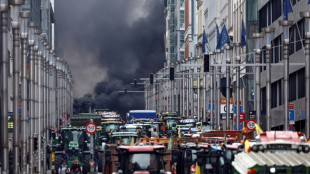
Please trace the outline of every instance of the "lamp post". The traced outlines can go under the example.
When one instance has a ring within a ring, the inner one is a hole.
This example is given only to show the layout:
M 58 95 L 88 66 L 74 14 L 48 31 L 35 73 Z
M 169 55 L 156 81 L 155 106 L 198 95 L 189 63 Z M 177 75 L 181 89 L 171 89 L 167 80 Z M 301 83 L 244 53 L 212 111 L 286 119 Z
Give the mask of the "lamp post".
M 259 126 L 260 126 L 261 108 L 261 99 L 260 101 L 261 93 L 261 79 L 260 70 L 260 66 L 256 66 L 255 69 L 255 75 L 256 93 L 255 97 L 256 103 L 256 121 Z M 255 62 L 256 64 L 261 63 L 261 57 L 260 59 L 261 53 L 261 45 L 260 47 L 261 40 L 264 36 L 264 34 L 262 33 L 253 33 L 253 37 L 255 40 L 256 49 L 255 50 Z
M 40 117 L 41 113 L 40 96 L 41 94 L 40 87 L 39 82 L 40 84 L 40 73 L 39 64 L 40 60 L 39 51 L 39 36 L 42 32 L 43 31 L 39 29 L 35 29 L 34 34 L 35 32 L 35 44 L 34 48 L 35 56 L 35 64 L 34 69 L 35 67 L 34 73 L 35 79 L 34 77 L 35 89 L 35 133 L 39 136 L 37 137 L 38 141 L 37 158 L 37 171 L 35 172 L 41 173 L 41 149 L 42 151 L 41 144 L 41 121 Z
M 217 128 L 220 129 L 220 120 L 221 104 L 221 93 L 220 89 L 221 81 L 221 67 L 219 66 L 217 66 L 216 73 L 218 73 L 217 76 L 217 84 L 216 82 L 217 86 Z M 218 64 L 222 63 L 220 62 L 220 58 L 222 51 L 223 50 L 216 50 L 217 60 L 217 64 Z
M 236 66 L 236 130 L 240 130 L 240 66 Z M 240 55 L 240 45 L 242 45 L 238 42 L 236 43 L 233 44 L 233 45 L 236 49 L 236 64 L 240 64 L 241 60 Z
M 30 22 L 28 23 L 29 29 L 29 36 L 28 41 L 30 49 L 29 51 L 30 53 L 30 75 L 29 79 L 30 83 L 30 107 L 30 137 L 29 135 L 30 140 L 29 161 L 30 169 L 30 173 L 34 173 L 34 130 L 35 126 L 34 122 L 35 106 L 35 98 L 34 93 L 35 95 L 34 80 L 34 60 L 35 62 L 34 48 L 35 40 L 34 35 L 34 31 L 38 24 L 37 22 Z
M 267 102 L 266 100 L 267 109 L 266 107 L 267 113 L 266 111 L 267 123 L 267 131 L 270 131 L 271 127 L 270 125 L 271 109 L 271 64 L 270 57 L 272 46 L 271 48 L 271 43 L 272 35 L 275 30 L 276 29 L 269 27 L 265 27 L 267 28 L 263 28 L 264 33 L 265 31 L 266 43 L 266 70 L 267 74 L 266 79 L 266 96 Z
M 284 27 L 283 28 L 284 38 L 283 47 L 284 57 L 283 55 L 284 65 L 284 118 L 284 130 L 287 131 L 289 130 L 289 107 L 289 46 L 290 42 L 289 35 L 289 28 L 293 23 L 293 21 L 283 20 L 282 20 L 278 22 L 280 23 L 279 24 Z
M 210 74 L 211 80 L 210 85 L 211 83 L 210 88 L 211 93 L 210 96 L 211 94 L 210 110 L 210 116 L 211 126 L 211 130 L 213 130 L 214 123 L 213 116 L 214 109 L 215 109 L 213 104 L 214 98 L 214 75 L 215 77 L 214 72 L 214 66 L 210 66 Z M 215 56 L 214 52 L 209 52 L 210 56 L 209 63 L 210 61 L 210 65 L 212 65 L 214 63 L 213 58 L 214 54 Z
M 310 95 L 310 11 L 306 11 L 308 12 L 300 12 L 300 16 L 305 18 L 305 63 L 306 63 L 305 67 L 306 93 L 306 97 L 305 102 L 306 100 L 306 107 L 305 105 L 306 111 L 306 122 L 305 126 L 306 132 L 306 136 L 309 137 L 310 135 Z
M 21 140 L 21 147 L 22 145 L 21 152 L 21 168 L 23 172 L 23 173 L 27 173 L 27 121 L 27 57 L 28 27 L 28 19 L 31 15 L 31 11 L 22 11 L 21 13 L 20 11 L 21 21 L 21 49 L 22 53 L 21 66 L 21 72 L 22 70 L 21 77 L 21 106 L 22 106 L 21 113 L 21 135 L 22 133 Z
M 229 54 L 229 50 L 231 50 L 231 47 L 228 45 L 225 46 L 226 54 L 226 64 L 229 66 L 226 66 L 226 128 L 223 129 L 226 130 L 231 130 L 230 119 L 230 96 L 231 98 L 230 89 L 230 68 L 229 64 L 231 63 L 230 55 Z
M 2 15 L 1 23 L 2 31 L 2 48 L 1 79 L 1 89 L 2 93 L 1 100 L 1 148 L 1 157 L 2 161 L 1 165 L 2 173 L 6 174 L 8 171 L 9 166 L 8 161 L 8 156 L 9 158 L 8 151 L 8 116 L 7 118 L 8 110 L 8 99 L 9 101 L 8 94 L 8 64 L 9 60 L 8 55 L 8 7 L 8 1 L 6 0 L 1 0 L 0 3 L 0 8 Z
M 9 3 L 12 7 L 12 11 L 13 15 L 11 23 L 13 34 L 13 107 L 14 129 L 13 134 L 14 142 L 13 140 L 14 152 L 14 156 L 13 163 L 14 173 L 20 173 L 20 162 L 19 164 L 20 158 L 20 148 L 19 143 L 20 124 L 19 109 L 19 72 L 20 68 L 19 68 L 21 56 L 20 43 L 20 22 L 19 24 L 20 5 L 24 4 L 24 0 L 10 0 Z

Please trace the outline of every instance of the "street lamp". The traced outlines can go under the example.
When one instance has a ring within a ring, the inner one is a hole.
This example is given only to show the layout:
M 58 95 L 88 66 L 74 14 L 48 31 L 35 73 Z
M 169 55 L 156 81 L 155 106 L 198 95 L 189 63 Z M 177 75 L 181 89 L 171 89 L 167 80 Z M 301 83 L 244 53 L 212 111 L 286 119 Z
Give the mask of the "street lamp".
M 259 126 L 260 126 L 261 108 L 261 99 L 260 101 L 261 93 L 261 79 L 260 70 L 260 66 L 256 66 L 255 69 L 255 73 L 256 93 L 255 97 L 256 103 L 256 121 Z M 264 35 L 263 33 L 253 33 L 253 37 L 255 40 L 255 63 L 257 64 L 261 63 L 261 42 Z
M 1 89 L 2 93 L 1 100 L 1 128 L 0 132 L 1 136 L 1 161 L 2 161 L 1 165 L 1 169 L 4 173 L 8 173 L 9 166 L 8 141 L 8 119 L 7 115 L 8 111 L 8 99 L 9 101 L 8 94 L 8 65 L 9 61 L 8 54 L 8 0 L 1 0 L 0 3 L 1 18 L 2 38 L 1 37 L 2 43 L 1 74 L 2 74 L 1 81 Z
M 229 53 L 229 51 L 233 48 L 228 45 L 225 45 L 224 48 L 226 52 L 226 65 L 227 63 L 226 70 L 226 128 L 223 129 L 226 130 L 230 130 L 230 96 L 231 98 L 230 89 L 230 66 L 229 66 L 231 62 L 231 61 Z
M 14 123 L 13 140 L 13 144 L 14 154 L 13 163 L 14 173 L 19 173 L 20 167 L 19 169 L 20 162 L 19 164 L 20 148 L 19 142 L 20 126 L 19 107 L 19 93 L 20 89 L 19 82 L 19 74 L 20 68 L 19 68 L 21 56 L 20 43 L 20 24 L 19 19 L 20 15 L 20 7 L 23 3 L 24 5 L 24 0 L 10 0 L 9 3 L 12 7 L 12 19 L 11 23 L 13 36 L 13 113 Z
M 273 37 L 273 33 L 275 30 L 276 29 L 269 27 L 265 27 L 267 28 L 263 28 L 264 33 L 265 31 L 266 56 L 266 70 L 267 74 L 266 81 L 266 89 L 267 97 L 266 95 L 267 100 L 266 103 L 267 107 L 266 111 L 267 110 L 266 114 L 267 120 L 267 131 L 270 131 L 270 126 L 271 108 L 271 65 L 270 56 L 272 47 L 271 46 L 271 40 Z
M 284 130 L 287 131 L 288 131 L 289 121 L 288 122 L 289 118 L 289 46 L 290 42 L 289 37 L 289 28 L 293 23 L 293 21 L 284 20 L 282 20 L 278 22 L 282 27 L 283 25 L 283 33 L 284 37 L 283 48 L 284 56 L 283 54 L 284 66 Z
M 35 42 L 34 31 L 37 26 L 38 28 L 38 23 L 36 22 L 29 22 L 28 24 L 29 30 L 28 39 L 30 58 L 30 63 L 29 61 L 30 67 L 29 66 L 30 72 L 30 78 L 29 76 L 30 84 L 30 98 L 29 96 L 30 104 L 30 129 L 30 137 L 29 135 L 30 140 L 30 144 L 29 157 L 30 155 L 29 161 L 30 169 L 30 173 L 34 173 L 34 157 L 33 153 L 34 149 L 34 132 L 35 126 L 34 122 L 35 104 L 35 98 L 34 93 L 35 95 L 34 80 L 34 60 L 35 62 L 34 47 Z
M 21 112 L 21 135 L 22 133 L 21 140 L 21 147 L 22 145 L 21 154 L 21 168 L 26 174 L 27 172 L 27 132 L 28 127 L 27 120 L 27 58 L 28 28 L 28 19 L 31 15 L 31 11 L 22 11 L 21 13 L 20 11 L 21 21 L 21 49 L 22 53 L 21 64 L 21 72 L 22 70 L 21 77 L 21 102 L 22 100 L 21 107 L 22 105 Z
M 213 130 L 214 122 L 213 117 L 214 109 L 215 109 L 213 104 L 214 98 L 214 76 L 215 78 L 214 70 L 214 66 L 212 66 L 214 64 L 213 57 L 215 54 L 215 52 L 209 52 L 210 57 L 209 61 L 211 66 L 210 65 L 210 74 L 211 80 L 210 85 L 211 83 L 210 89 L 211 93 L 210 96 L 211 94 L 210 110 L 210 118 L 211 130 Z
M 306 65 L 305 66 L 306 93 L 306 107 L 305 105 L 306 111 L 306 122 L 305 126 L 306 132 L 306 136 L 309 137 L 310 135 L 310 11 L 306 11 L 308 12 L 300 12 L 300 16 L 304 18 L 305 20 L 305 60 Z
M 221 105 L 220 107 L 221 99 L 220 85 L 221 83 L 221 67 L 219 66 L 218 65 L 216 70 L 217 78 L 217 84 L 216 82 L 217 86 L 217 127 L 219 130 L 220 126 L 220 117 Z M 221 54 L 224 51 L 222 50 L 216 50 L 217 62 L 215 63 L 220 64 L 221 64 L 220 58 Z

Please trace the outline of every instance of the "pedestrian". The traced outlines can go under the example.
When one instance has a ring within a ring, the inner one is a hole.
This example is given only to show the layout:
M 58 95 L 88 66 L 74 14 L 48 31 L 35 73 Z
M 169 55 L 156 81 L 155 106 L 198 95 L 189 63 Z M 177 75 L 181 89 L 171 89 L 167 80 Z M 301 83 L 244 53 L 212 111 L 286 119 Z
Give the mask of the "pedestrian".
M 60 166 L 58 170 L 58 174 L 66 174 L 66 170 L 68 170 L 69 169 L 67 165 L 66 161 L 63 161 L 62 165 Z
M 53 169 L 52 172 L 52 174 L 57 174 L 57 170 Z
M 63 161 L 66 161 L 67 162 L 69 158 L 68 155 L 64 149 L 62 152 L 62 153 L 61 157 Z
M 80 174 L 81 172 L 81 167 L 79 163 L 78 164 L 78 159 L 75 159 L 74 163 L 71 165 L 70 171 L 71 171 L 75 174 Z
M 52 152 L 52 146 L 48 144 L 46 148 L 47 153 L 46 157 L 47 169 L 50 169 L 50 156 Z
M 9 174 L 13 174 L 14 173 L 13 160 L 14 156 L 13 158 L 13 150 L 14 149 L 10 148 L 9 153 Z
M 98 146 L 95 146 L 94 153 L 94 162 L 95 162 L 94 167 L 94 171 L 95 173 L 98 165 L 98 156 L 100 152 L 99 153 L 98 149 L 99 151 Z

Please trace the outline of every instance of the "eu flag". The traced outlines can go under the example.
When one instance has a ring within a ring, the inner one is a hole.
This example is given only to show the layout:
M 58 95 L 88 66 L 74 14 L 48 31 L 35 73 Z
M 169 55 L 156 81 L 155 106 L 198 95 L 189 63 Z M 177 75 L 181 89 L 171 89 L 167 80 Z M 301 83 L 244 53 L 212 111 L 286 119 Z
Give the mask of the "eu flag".
M 283 14 L 283 18 L 284 20 L 288 20 L 288 13 L 289 13 L 293 12 L 292 7 L 290 1 L 291 0 L 284 0 L 284 5 Z
M 220 50 L 226 43 L 230 42 L 229 36 L 225 25 L 224 25 L 221 32 L 220 43 Z
M 216 49 L 221 49 L 220 45 L 220 41 L 221 35 L 219 31 L 218 25 L 216 23 L 217 37 L 217 44 Z
M 203 38 L 202 49 L 202 53 L 205 53 L 206 52 L 205 47 L 208 42 L 207 37 L 205 31 L 203 31 Z
M 241 34 L 241 47 L 245 46 L 246 44 L 246 32 L 243 20 L 242 18 Z

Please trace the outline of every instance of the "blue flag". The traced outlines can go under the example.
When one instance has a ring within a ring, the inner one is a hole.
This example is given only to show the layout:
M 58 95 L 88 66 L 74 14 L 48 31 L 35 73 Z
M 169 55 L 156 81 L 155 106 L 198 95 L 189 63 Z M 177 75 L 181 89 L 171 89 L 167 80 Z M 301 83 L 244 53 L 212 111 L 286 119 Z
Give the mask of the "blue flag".
M 203 38 L 202 49 L 202 53 L 205 53 L 206 52 L 205 47 L 208 42 L 207 37 L 205 31 L 203 31 Z
M 310 4 L 310 0 L 308 2 L 308 4 Z
M 246 46 L 246 32 L 243 20 L 242 18 L 241 34 L 241 47 Z
M 288 20 L 288 13 L 289 13 L 293 12 L 292 7 L 290 1 L 291 0 L 284 0 L 284 3 L 283 8 L 284 6 L 283 13 L 283 20 Z
M 217 42 L 216 49 L 221 49 L 220 45 L 220 41 L 221 35 L 219 31 L 218 25 L 216 23 L 217 37 Z
M 230 42 L 229 36 L 225 25 L 224 25 L 221 32 L 220 43 L 220 50 L 226 43 Z

